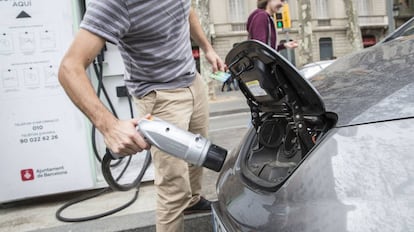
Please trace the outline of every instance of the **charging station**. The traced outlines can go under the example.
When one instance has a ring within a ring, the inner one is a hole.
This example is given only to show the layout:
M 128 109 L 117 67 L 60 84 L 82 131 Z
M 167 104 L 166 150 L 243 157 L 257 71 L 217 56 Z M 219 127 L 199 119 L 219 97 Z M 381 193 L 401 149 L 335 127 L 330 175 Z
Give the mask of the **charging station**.
M 107 186 L 103 179 L 99 164 L 94 157 L 91 144 L 91 125 L 86 118 L 72 103 L 57 80 L 58 65 L 71 42 L 80 22 L 82 12 L 85 7 L 85 1 L 67 0 L 0 0 L 0 14 L 3 18 L 0 22 L 0 125 L 2 129 L 0 136 L 0 145 L 3 149 L 2 161 L 0 165 L 2 172 L 0 179 L 0 203 L 59 193 L 99 188 Z M 103 67 L 103 75 L 104 83 L 121 119 L 129 118 L 129 104 L 126 97 L 117 97 L 117 91 L 123 90 L 123 63 L 116 46 L 108 44 Z M 123 181 L 127 182 L 135 177 L 143 160 L 138 153 L 130 164 L 131 173 L 127 172 Z M 105 154 L 105 143 L 98 132 L 95 143 L 99 154 Z M 153 170 L 151 166 L 143 180 L 153 180 Z M 92 83 L 97 86 L 96 76 L 90 71 Z M 122 171 L 115 168 L 114 175 Z
M 1 65 L 0 100 L 1 111 L 0 118 L 1 131 L 0 145 L 3 149 L 2 161 L 0 165 L 2 172 L 0 179 L 0 202 L 5 202 L 25 198 L 75 190 L 92 188 L 94 184 L 85 118 L 72 104 L 57 80 L 58 66 L 62 57 L 73 37 L 74 27 L 79 20 L 76 14 L 76 7 L 71 1 L 41 0 L 26 0 L 24 1 L 0 1 L 0 14 L 3 19 L 0 23 L 0 61 Z

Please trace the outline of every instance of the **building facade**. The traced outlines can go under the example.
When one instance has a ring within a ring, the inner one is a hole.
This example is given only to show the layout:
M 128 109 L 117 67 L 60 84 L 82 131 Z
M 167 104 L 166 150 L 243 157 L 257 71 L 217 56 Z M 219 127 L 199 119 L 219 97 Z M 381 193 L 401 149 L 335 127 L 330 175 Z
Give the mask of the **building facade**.
M 414 0 L 394 0 L 393 15 L 394 13 L 396 27 L 401 26 L 401 25 L 412 17 L 414 16 Z
M 313 42 L 313 61 L 325 60 L 343 56 L 348 53 L 352 52 L 352 48 L 347 38 L 347 33 L 348 29 L 345 8 L 343 0 L 311 0 L 312 18 Z M 224 58 L 233 45 L 247 39 L 246 22 L 248 16 L 256 7 L 257 0 L 210 0 L 210 10 L 211 36 L 213 45 L 220 56 Z M 356 0 L 355 3 L 359 17 L 358 19 L 362 34 L 364 47 L 372 46 L 382 39 L 387 35 L 389 22 L 387 15 L 387 0 Z M 292 25 L 288 32 L 278 30 L 278 40 L 299 39 L 298 30 L 301 24 L 298 19 L 298 0 L 288 0 Z M 401 9 L 404 8 L 404 13 L 414 5 L 413 0 L 395 0 L 394 9 L 397 4 Z M 292 62 L 298 63 L 298 58 L 297 51 L 294 49 Z M 300 66 L 304 64 L 297 64 Z

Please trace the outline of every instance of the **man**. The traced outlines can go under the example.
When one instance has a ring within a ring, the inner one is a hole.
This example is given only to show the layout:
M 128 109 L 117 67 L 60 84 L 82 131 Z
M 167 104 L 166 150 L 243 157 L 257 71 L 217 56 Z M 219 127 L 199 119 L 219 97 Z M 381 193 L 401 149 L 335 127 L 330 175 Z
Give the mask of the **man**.
M 294 48 L 298 47 L 297 41 L 291 41 L 280 44 L 276 46 L 277 42 L 277 34 L 273 19 L 270 17 L 279 11 L 283 6 L 285 0 L 258 0 L 257 5 L 257 9 L 251 13 L 248 19 L 247 24 L 247 28 L 249 39 L 259 40 L 260 41 L 279 51 L 286 48 Z
M 151 114 L 192 132 L 207 136 L 208 124 L 208 103 L 205 85 L 200 76 L 196 71 L 190 43 L 190 35 L 205 53 L 208 60 L 213 67 L 213 71 L 224 70 L 225 65 L 215 52 L 205 36 L 195 13 L 190 7 L 190 0 L 145 1 L 140 0 L 91 0 L 79 31 L 62 61 L 59 72 L 59 81 L 73 102 L 91 121 L 103 135 L 108 148 L 115 153 L 122 155 L 131 155 L 150 147 L 135 129 L 139 119 L 119 120 L 112 115 L 97 97 L 87 76 L 85 70 L 108 41 L 118 45 L 125 65 L 125 83 L 136 104 L 141 117 Z M 183 213 L 190 213 L 210 209 L 210 202 L 200 196 L 202 169 L 189 165 L 183 161 L 152 148 L 153 161 L 155 168 L 155 184 L 157 192 L 157 231 L 183 231 Z

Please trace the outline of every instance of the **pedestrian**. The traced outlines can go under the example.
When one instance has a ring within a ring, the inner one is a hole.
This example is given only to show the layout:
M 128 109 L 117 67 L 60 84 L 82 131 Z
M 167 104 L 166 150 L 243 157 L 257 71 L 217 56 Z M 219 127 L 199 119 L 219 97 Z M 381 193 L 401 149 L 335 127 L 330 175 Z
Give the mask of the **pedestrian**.
M 250 14 L 248 18 L 247 23 L 248 39 L 258 40 L 266 44 L 276 50 L 279 51 L 286 48 L 294 48 L 298 47 L 298 43 L 295 41 L 291 41 L 287 42 L 277 45 L 277 33 L 276 28 L 274 24 L 274 20 L 272 19 L 272 15 L 276 14 L 283 6 L 286 0 L 257 0 L 257 9 Z
M 225 65 L 216 53 L 204 34 L 196 14 L 191 8 L 191 0 L 142 1 L 136 0 L 127 1 L 117 0 L 91 0 L 80 26 L 80 29 L 63 59 L 59 71 L 59 81 L 72 101 L 91 121 L 103 135 L 107 147 L 115 153 L 122 155 L 132 155 L 151 147 L 135 129 L 139 119 L 123 120 L 117 119 L 103 104 L 96 95 L 85 70 L 108 41 L 117 45 L 121 53 L 125 67 L 125 83 L 136 104 L 140 117 L 151 114 L 184 129 L 207 137 L 208 127 L 208 103 L 205 83 L 197 72 L 192 54 L 190 36 L 205 53 L 207 59 L 213 68 L 213 72 L 224 71 Z M 156 231 L 183 231 L 183 214 L 210 211 L 210 202 L 201 196 L 201 188 L 202 168 L 196 167 L 152 147 L 151 151 L 155 170 L 154 184 L 157 192 Z

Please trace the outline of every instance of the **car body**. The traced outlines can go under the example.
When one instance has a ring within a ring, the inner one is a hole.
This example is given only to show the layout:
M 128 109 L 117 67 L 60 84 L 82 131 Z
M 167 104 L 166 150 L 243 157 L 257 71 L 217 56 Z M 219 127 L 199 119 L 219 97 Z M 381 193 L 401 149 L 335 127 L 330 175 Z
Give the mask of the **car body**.
M 302 67 L 299 71 L 299 72 L 304 78 L 309 79 L 327 67 L 335 61 L 336 60 L 322 60 L 324 61 L 319 61 L 307 64 Z
M 246 41 L 231 50 L 226 58 L 230 70 L 239 82 L 239 87 L 245 95 L 252 113 L 252 126 L 241 141 L 228 157 L 217 182 L 218 201 L 213 204 L 214 226 L 217 231 L 414 231 L 414 35 L 405 35 L 341 58 L 309 80 L 304 79 L 293 66 L 282 57 L 264 44 L 257 41 Z

